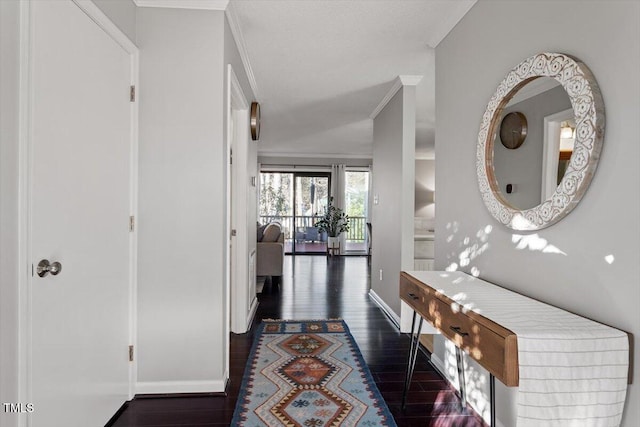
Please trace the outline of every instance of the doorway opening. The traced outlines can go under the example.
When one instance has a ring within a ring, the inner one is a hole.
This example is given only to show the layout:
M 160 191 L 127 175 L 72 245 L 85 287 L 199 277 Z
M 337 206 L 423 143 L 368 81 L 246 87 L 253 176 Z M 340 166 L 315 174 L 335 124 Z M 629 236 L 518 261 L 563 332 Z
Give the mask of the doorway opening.
M 367 255 L 369 245 L 367 227 L 367 222 L 370 222 L 369 213 L 370 172 L 368 168 L 348 167 L 343 170 L 344 179 L 337 181 L 345 184 L 332 190 L 332 174 L 328 171 L 301 172 L 279 171 L 264 171 L 260 172 L 259 223 L 280 222 L 285 238 L 285 254 L 326 254 L 327 246 L 327 235 L 314 226 L 320 215 L 324 213 L 331 197 L 337 199 L 344 196 L 344 210 L 349 217 L 349 229 L 345 237 L 345 255 Z
M 280 222 L 285 238 L 285 254 L 326 254 L 327 236 L 315 226 L 320 214 L 325 211 L 330 197 L 331 177 L 329 172 L 261 172 L 260 179 L 259 222 L 264 225 L 270 222 Z

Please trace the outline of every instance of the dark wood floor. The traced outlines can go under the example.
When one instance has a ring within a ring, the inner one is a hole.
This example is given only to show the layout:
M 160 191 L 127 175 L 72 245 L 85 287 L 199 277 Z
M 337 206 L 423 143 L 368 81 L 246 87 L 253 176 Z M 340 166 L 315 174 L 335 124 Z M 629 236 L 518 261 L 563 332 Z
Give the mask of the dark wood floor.
M 287 319 L 310 319 L 343 318 L 347 323 L 398 426 L 471 427 L 486 426 L 471 409 L 460 412 L 459 400 L 451 387 L 428 363 L 425 354 L 419 354 L 405 412 L 400 407 L 409 340 L 408 335 L 402 335 L 368 296 L 370 276 L 366 257 L 335 257 L 328 260 L 323 256 L 287 256 L 285 263 L 285 273 L 279 286 L 268 282 L 259 298 L 259 305 L 252 331 L 242 335 L 232 334 L 230 354 L 230 383 L 226 397 L 214 396 L 185 396 L 165 398 L 135 398 L 115 422 L 112 427 L 155 426 L 194 426 L 205 427 L 230 425 L 242 377 L 256 326 L 262 318 Z

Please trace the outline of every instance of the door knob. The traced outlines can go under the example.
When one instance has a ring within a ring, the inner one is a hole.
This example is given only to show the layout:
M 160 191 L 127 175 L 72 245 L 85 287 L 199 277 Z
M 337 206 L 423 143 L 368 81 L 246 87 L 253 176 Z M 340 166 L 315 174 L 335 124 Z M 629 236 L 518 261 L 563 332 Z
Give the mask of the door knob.
M 48 260 L 44 259 L 38 263 L 37 268 L 37 273 L 39 277 L 44 277 L 50 273 L 55 276 L 61 272 L 62 267 L 59 262 L 55 262 L 51 263 Z

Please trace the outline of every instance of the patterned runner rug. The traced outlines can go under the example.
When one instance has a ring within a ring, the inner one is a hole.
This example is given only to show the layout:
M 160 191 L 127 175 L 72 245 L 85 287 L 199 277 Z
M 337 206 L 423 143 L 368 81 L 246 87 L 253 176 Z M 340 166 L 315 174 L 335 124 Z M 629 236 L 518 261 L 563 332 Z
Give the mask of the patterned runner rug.
M 333 426 L 397 426 L 394 421 L 345 322 L 341 320 L 326 321 L 265 321 L 259 326 L 245 371 L 240 393 L 231 425 L 250 427 L 265 426 L 310 427 Z

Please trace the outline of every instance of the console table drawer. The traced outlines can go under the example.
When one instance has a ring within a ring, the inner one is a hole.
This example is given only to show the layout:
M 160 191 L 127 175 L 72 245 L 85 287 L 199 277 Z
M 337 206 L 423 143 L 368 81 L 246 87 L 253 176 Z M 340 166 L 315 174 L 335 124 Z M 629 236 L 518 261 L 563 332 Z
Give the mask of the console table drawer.
M 457 304 L 446 303 L 430 294 L 426 299 L 428 306 L 427 316 L 425 318 L 457 346 L 461 348 L 507 386 L 518 386 L 517 344 L 515 334 L 506 334 L 497 332 L 479 323 L 462 312 Z
M 440 294 L 434 289 L 402 273 L 400 280 L 400 297 L 430 323 L 457 346 L 465 350 L 468 354 L 507 386 L 515 386 L 519 385 L 518 364 L 517 337 L 513 332 L 471 311 L 465 312 L 459 304 Z
M 421 313 L 425 310 L 427 306 L 425 302 L 425 294 L 422 288 L 416 283 L 412 281 L 406 280 L 401 280 L 400 285 L 400 298 L 413 308 L 413 309 L 419 313 Z

